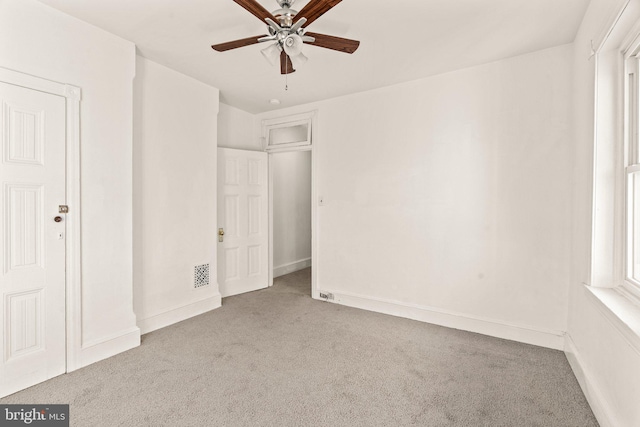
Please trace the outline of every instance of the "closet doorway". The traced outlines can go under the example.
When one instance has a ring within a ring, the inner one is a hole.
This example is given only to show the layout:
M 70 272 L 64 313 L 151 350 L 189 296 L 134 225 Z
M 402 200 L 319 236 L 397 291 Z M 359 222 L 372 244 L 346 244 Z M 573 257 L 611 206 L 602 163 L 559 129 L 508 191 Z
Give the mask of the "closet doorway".
M 270 192 L 272 228 L 271 236 L 272 252 L 272 279 L 309 268 L 312 264 L 312 155 L 311 146 L 288 151 L 273 152 L 269 154 L 269 163 L 271 190 Z

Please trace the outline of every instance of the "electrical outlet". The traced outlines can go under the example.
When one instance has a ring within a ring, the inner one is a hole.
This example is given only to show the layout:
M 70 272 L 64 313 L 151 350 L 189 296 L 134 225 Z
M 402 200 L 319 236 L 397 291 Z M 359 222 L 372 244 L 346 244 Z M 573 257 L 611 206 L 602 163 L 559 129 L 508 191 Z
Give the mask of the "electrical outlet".
M 332 293 L 326 292 L 320 292 L 319 294 L 320 298 L 327 300 L 332 300 L 334 299 L 334 295 Z

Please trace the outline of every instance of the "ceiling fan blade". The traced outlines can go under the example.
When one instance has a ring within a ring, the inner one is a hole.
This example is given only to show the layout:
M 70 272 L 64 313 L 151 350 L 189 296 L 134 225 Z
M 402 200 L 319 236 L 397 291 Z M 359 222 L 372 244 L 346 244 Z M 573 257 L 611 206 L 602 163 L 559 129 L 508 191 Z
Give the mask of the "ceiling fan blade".
M 255 0 L 232 0 L 234 1 L 255 16 L 259 19 L 264 23 L 266 18 L 271 18 L 272 20 L 277 22 L 276 18 L 266 9 Z
M 310 32 L 306 32 L 305 35 L 315 38 L 315 42 L 306 42 L 309 44 L 350 54 L 354 53 L 358 48 L 361 42 L 354 40 Z
M 260 36 L 255 36 L 223 43 L 210 46 L 218 52 L 222 52 L 233 49 L 250 45 L 259 43 L 259 39 L 265 36 L 262 35 L 258 35 Z
M 307 26 L 317 19 L 343 0 L 311 0 L 296 15 L 296 18 L 303 17 L 307 19 L 305 26 Z
M 282 50 L 280 57 L 281 70 L 281 74 L 289 74 L 295 72 L 293 65 L 288 55 L 283 51 Z

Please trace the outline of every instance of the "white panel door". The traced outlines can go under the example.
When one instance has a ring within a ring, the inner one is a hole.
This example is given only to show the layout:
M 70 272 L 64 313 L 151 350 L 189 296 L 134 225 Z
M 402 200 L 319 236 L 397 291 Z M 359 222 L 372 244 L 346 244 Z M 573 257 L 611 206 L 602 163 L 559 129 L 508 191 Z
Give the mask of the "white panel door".
M 222 298 L 268 287 L 268 158 L 267 153 L 224 148 L 218 148 L 218 227 L 224 230 L 223 242 L 218 242 L 218 281 Z
M 58 206 L 65 203 L 65 98 L 0 82 L 0 139 L 1 145 L 0 194 L 0 261 L 2 265 L 0 285 L 0 396 L 4 396 L 63 373 L 66 369 L 65 298 L 65 214 L 58 214 Z M 60 223 L 54 220 L 59 215 Z

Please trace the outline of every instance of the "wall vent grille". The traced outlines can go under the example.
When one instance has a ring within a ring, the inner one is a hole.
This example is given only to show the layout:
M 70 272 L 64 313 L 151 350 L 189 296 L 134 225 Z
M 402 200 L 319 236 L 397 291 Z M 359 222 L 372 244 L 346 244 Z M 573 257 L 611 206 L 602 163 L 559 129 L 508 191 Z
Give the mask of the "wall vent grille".
M 209 285 L 210 269 L 210 264 L 199 265 L 195 266 L 194 271 L 194 287 L 197 288 Z

